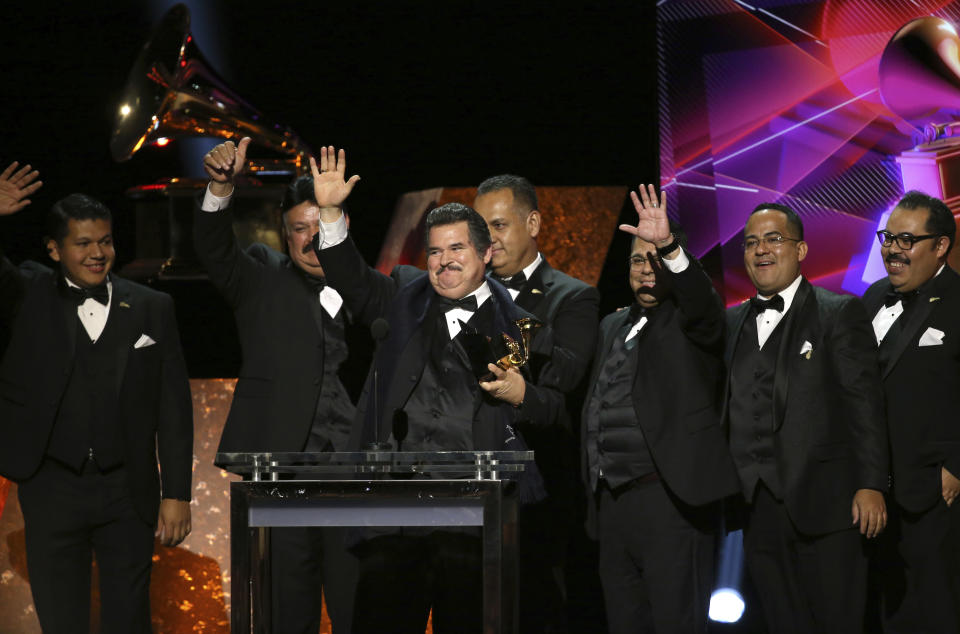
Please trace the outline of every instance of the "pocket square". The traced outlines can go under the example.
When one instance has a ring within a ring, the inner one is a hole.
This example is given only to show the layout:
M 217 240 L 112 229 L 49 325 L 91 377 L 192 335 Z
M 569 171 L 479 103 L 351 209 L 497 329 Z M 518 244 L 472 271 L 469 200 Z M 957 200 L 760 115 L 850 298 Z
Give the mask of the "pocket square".
M 919 347 L 943 345 L 943 339 L 945 335 L 943 331 L 930 327 L 921 335 L 919 342 Z
M 810 360 L 812 354 L 813 348 L 810 342 L 805 340 L 801 347 L 800 354 Z
M 133 349 L 138 349 L 150 346 L 156 343 L 152 338 L 145 334 L 142 334 L 135 344 Z

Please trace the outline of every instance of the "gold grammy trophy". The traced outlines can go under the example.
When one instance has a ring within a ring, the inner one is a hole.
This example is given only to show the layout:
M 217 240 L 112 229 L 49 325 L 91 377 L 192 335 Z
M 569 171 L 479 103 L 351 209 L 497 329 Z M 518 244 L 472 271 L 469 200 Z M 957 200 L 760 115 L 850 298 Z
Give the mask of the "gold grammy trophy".
M 514 339 L 506 333 L 501 333 L 505 344 L 509 353 L 498 360 L 495 364 L 502 369 L 507 370 L 513 367 L 519 368 L 527 364 L 529 360 L 530 348 L 533 333 L 542 326 L 542 323 L 530 318 L 521 318 L 514 322 L 520 331 L 521 335 L 522 344 Z

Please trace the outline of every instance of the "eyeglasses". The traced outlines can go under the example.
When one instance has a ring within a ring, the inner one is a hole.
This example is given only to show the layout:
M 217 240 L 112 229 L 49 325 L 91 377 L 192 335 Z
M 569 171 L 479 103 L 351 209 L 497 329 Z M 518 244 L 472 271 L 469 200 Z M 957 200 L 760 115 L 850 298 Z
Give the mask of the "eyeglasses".
M 940 234 L 930 234 L 915 236 L 909 233 L 901 233 L 895 235 L 886 230 L 881 230 L 877 232 L 878 240 L 883 247 L 890 247 L 895 241 L 900 249 L 905 250 L 910 250 L 915 243 L 928 239 L 940 237 Z
M 633 268 L 639 268 L 645 265 L 650 260 L 652 265 L 653 262 L 658 264 L 662 262 L 662 258 L 656 255 L 653 256 L 652 261 L 650 259 L 640 255 L 632 255 L 629 259 L 630 266 Z
M 778 233 L 766 235 L 760 238 L 751 237 L 744 240 L 742 244 L 744 251 L 749 251 L 754 250 L 762 243 L 764 248 L 769 249 L 773 249 L 783 245 L 787 242 L 800 242 L 803 240 L 786 237 Z

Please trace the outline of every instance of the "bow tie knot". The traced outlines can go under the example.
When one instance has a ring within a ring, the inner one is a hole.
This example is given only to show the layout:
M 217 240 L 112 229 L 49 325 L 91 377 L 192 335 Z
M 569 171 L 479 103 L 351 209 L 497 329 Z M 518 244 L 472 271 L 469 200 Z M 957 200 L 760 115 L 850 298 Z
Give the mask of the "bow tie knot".
M 89 288 L 84 288 L 72 286 L 68 286 L 71 296 L 76 302 L 78 306 L 83 304 L 88 299 L 93 299 L 101 304 L 105 306 L 109 304 L 109 292 L 105 282 L 97 286 Z
M 497 276 L 494 276 L 494 279 L 507 288 L 520 291 L 523 288 L 527 281 L 526 275 L 522 270 L 508 279 Z
M 477 299 L 475 293 L 460 299 L 453 299 L 437 295 L 437 303 L 443 312 L 446 312 L 457 308 L 465 310 L 469 312 L 475 312 L 478 307 Z
M 758 314 L 762 313 L 766 310 L 771 309 L 782 313 L 784 309 L 784 302 L 783 297 L 777 294 L 768 299 L 764 300 L 757 296 L 751 297 L 750 302 L 752 306 Z
M 884 306 L 888 308 L 902 301 L 904 307 L 919 294 L 919 289 L 914 289 L 914 290 L 903 293 L 893 290 L 886 293 L 884 300 Z

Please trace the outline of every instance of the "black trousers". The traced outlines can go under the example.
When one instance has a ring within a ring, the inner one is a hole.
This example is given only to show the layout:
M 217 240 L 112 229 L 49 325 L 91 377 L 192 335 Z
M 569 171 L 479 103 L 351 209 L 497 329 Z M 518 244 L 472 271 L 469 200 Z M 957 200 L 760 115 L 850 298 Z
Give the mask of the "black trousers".
M 271 530 L 272 621 L 274 634 L 287 634 L 316 633 L 320 627 L 322 608 L 321 594 L 325 597 L 333 634 L 350 634 L 351 628 L 354 594 L 357 578 L 357 559 L 344 547 L 345 528 L 296 527 L 292 528 L 275 528 Z
M 749 572 L 760 599 L 769 631 L 779 634 L 862 634 L 866 596 L 867 559 L 864 540 L 856 527 L 820 536 L 807 536 L 798 532 L 790 519 L 783 503 L 776 500 L 762 482 L 757 488 L 753 504 L 749 507 L 744 536 L 745 558 Z
M 354 611 L 354 633 L 359 634 L 424 634 L 431 607 L 433 632 L 437 634 L 479 634 L 482 630 L 482 545 L 479 536 L 449 531 L 433 531 L 423 536 L 383 535 L 366 540 L 353 549 L 359 559 L 359 574 Z
M 628 484 L 613 490 L 601 483 L 598 499 L 598 525 L 600 573 L 610 634 L 643 633 L 706 633 L 707 614 L 714 576 L 715 529 L 718 518 L 716 505 L 699 508 L 687 506 L 670 493 L 660 480 Z
M 889 634 L 960 634 L 960 511 L 960 503 L 948 507 L 941 497 L 935 506 L 923 513 L 909 513 L 891 501 L 889 507 L 890 523 L 881 540 L 875 570 L 877 583 L 881 593 L 883 631 Z
M 523 505 L 518 512 L 518 578 L 520 591 L 518 599 L 520 634 L 564 634 L 568 631 L 564 571 L 565 557 L 568 541 L 568 515 L 562 514 L 559 506 L 549 499 L 538 503 Z
M 34 476 L 19 485 L 18 494 L 24 520 L 28 571 L 35 608 L 44 634 L 82 634 L 88 632 L 90 619 L 91 566 L 94 554 L 98 565 L 101 604 L 100 625 L 102 634 L 137 634 L 150 632 L 149 587 L 155 529 L 138 516 L 127 491 L 126 472 L 122 467 L 103 474 L 91 462 L 81 475 L 54 460 L 46 459 Z

